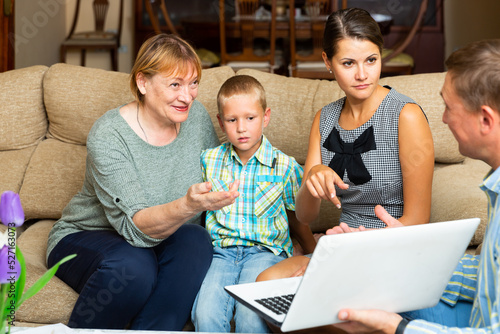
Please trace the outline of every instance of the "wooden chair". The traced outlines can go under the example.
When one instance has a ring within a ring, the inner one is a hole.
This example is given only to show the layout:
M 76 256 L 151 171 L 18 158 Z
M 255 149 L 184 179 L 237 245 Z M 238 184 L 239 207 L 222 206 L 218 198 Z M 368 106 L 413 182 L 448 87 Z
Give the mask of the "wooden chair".
M 159 34 L 167 30 L 171 33 L 180 36 L 176 28 L 172 22 L 168 13 L 167 8 L 165 4 L 165 0 L 145 0 L 145 7 L 150 19 L 151 23 L 156 34 Z M 161 25 L 161 18 L 165 21 L 167 29 Z
M 104 31 L 106 17 L 109 8 L 109 4 L 108 0 L 93 0 L 93 10 L 95 22 L 95 30 L 83 32 L 75 33 L 75 29 L 78 22 L 80 10 L 80 0 L 77 0 L 74 15 L 72 26 L 69 34 L 65 41 L 61 44 L 60 53 L 61 62 L 66 62 L 66 55 L 68 50 L 80 50 L 81 54 L 81 66 L 85 66 L 87 50 L 95 50 L 102 49 L 110 51 L 112 68 L 114 71 L 118 71 L 118 50 L 120 46 L 120 41 L 123 18 L 123 0 L 120 0 L 118 15 L 119 15 L 118 28 L 116 32 L 112 32 Z
M 408 34 L 398 43 L 391 49 L 384 50 L 382 57 L 382 75 L 386 74 L 400 74 L 407 75 L 412 74 L 414 63 L 413 57 L 403 52 L 411 42 L 422 25 L 423 19 L 428 6 L 428 0 L 422 0 L 418 14 Z
M 295 21 L 292 15 L 290 18 L 290 27 L 291 31 L 290 38 L 291 59 L 290 76 L 323 79 L 332 79 L 332 75 L 327 72 L 324 64 L 321 60 L 322 44 L 324 21 L 321 22 L 312 20 L 311 25 L 313 44 L 312 53 L 305 57 L 298 54 L 296 50 Z M 422 0 L 418 14 L 408 34 L 392 48 L 383 50 L 382 59 L 382 75 L 390 75 L 399 74 L 408 75 L 412 73 L 414 65 L 413 57 L 408 54 L 403 52 L 413 39 L 420 28 L 426 11 L 428 6 L 428 0 Z M 329 1 L 333 11 L 337 10 L 337 1 Z M 341 6 L 343 10 L 348 7 L 348 0 L 342 0 Z M 306 0 L 306 4 L 314 2 L 329 2 L 325 0 Z M 291 13 L 295 6 L 295 1 L 290 0 Z M 321 34 L 319 31 L 321 25 Z M 326 14 L 330 14 L 327 10 Z M 322 3 L 321 6 L 326 6 Z
M 295 15 L 289 15 L 290 39 L 290 61 L 289 70 L 290 76 L 296 77 L 316 79 L 333 79 L 333 75 L 328 72 L 322 59 L 323 45 L 323 36 L 326 16 L 330 14 L 330 6 L 333 4 L 328 0 L 306 0 L 305 7 L 310 20 L 305 22 L 297 22 Z M 297 29 L 297 24 L 308 25 L 310 29 L 304 36 L 309 36 L 305 39 L 312 43 L 312 47 L 307 50 L 299 50 L 297 39 L 305 40 L 298 33 L 306 31 L 308 29 Z M 295 0 L 289 0 L 290 13 L 295 13 Z
M 251 68 L 268 71 L 273 73 L 275 69 L 276 43 L 276 0 L 272 0 L 270 21 L 265 20 L 257 21 L 255 15 L 260 5 L 260 0 L 235 0 L 237 16 L 234 22 L 226 19 L 225 0 L 219 0 L 219 8 L 220 12 L 219 17 L 221 64 L 230 66 L 236 70 L 243 68 Z M 255 40 L 259 37 L 269 41 L 269 51 L 260 49 L 256 47 Z M 268 25 L 263 36 L 255 36 L 255 24 Z M 226 28 L 228 24 L 237 25 L 239 28 L 233 36 L 228 36 Z M 233 48 L 241 43 L 241 47 L 235 52 L 229 52 L 229 47 Z M 227 38 L 231 37 L 231 41 Z
M 417 16 L 411 27 L 407 35 L 402 39 L 391 49 L 384 49 L 382 55 L 382 75 L 384 76 L 397 74 L 408 75 L 412 74 L 414 64 L 414 60 L 412 56 L 403 52 L 411 42 L 420 28 L 426 11 L 428 6 L 428 0 L 422 0 Z M 348 0 L 342 0 L 342 8 L 348 8 Z

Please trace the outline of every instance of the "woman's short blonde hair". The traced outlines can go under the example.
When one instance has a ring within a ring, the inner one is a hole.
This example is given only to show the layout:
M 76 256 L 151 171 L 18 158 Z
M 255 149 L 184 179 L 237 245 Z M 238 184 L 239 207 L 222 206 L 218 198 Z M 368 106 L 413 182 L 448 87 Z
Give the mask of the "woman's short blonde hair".
M 161 73 L 167 76 L 183 76 L 188 74 L 189 70 L 195 68 L 199 81 L 201 78 L 202 70 L 201 61 L 192 46 L 187 42 L 178 36 L 167 34 L 159 34 L 150 38 L 143 43 L 138 53 L 134 64 L 130 74 L 130 88 L 136 100 L 141 104 L 144 98 L 137 85 L 137 75 L 140 73 L 147 77 L 151 77 L 156 74 Z

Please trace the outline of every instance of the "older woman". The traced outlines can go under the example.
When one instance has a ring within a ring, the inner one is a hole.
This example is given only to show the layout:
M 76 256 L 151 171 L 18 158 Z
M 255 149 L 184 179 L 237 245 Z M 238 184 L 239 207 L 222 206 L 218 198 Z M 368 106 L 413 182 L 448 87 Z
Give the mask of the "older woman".
M 168 330 L 180 330 L 188 320 L 192 304 L 212 260 L 212 248 L 209 235 L 200 225 L 202 211 L 217 210 L 232 203 L 238 194 L 234 186 L 227 192 L 210 192 L 211 184 L 201 182 L 200 151 L 220 144 L 204 106 L 195 100 L 201 75 L 200 61 L 189 44 L 175 36 L 160 34 L 148 39 L 140 49 L 130 77 L 130 82 L 135 101 L 109 111 L 96 121 L 88 136 L 85 180 L 82 190 L 72 199 L 63 212 L 62 218 L 55 224 L 49 236 L 47 258 L 50 267 L 66 255 L 76 253 L 77 257 L 59 269 L 58 276 L 80 294 L 69 321 L 70 327 L 89 328 L 120 328 Z

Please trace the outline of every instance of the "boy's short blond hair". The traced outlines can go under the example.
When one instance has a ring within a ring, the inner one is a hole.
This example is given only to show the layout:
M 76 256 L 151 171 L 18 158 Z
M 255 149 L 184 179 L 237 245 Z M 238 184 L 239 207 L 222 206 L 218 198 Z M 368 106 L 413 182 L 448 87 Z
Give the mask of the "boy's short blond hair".
M 263 111 L 265 111 L 267 107 L 265 92 L 264 88 L 258 80 L 251 76 L 247 75 L 237 75 L 230 78 L 224 82 L 219 91 L 217 97 L 217 103 L 219 115 L 222 115 L 225 102 L 229 99 L 235 96 L 242 95 L 254 95 L 256 99 L 261 106 Z

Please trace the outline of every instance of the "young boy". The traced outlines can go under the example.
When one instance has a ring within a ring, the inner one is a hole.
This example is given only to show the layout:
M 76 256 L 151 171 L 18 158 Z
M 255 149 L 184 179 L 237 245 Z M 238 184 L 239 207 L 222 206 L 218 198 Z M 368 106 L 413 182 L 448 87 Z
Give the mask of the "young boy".
M 222 86 L 218 94 L 218 121 L 229 142 L 216 148 L 207 150 L 202 153 L 201 160 L 205 181 L 211 182 L 213 191 L 228 190 L 234 182 L 239 182 L 239 195 L 235 203 L 220 210 L 207 212 L 206 227 L 211 236 L 214 247 L 213 261 L 196 299 L 192 313 L 193 322 L 197 331 L 208 332 L 230 332 L 231 328 L 230 322 L 234 314 L 235 332 L 264 333 L 269 331 L 265 322 L 255 313 L 243 305 L 237 302 L 225 292 L 224 286 L 240 283 L 254 282 L 257 276 L 265 269 L 292 255 L 292 244 L 289 232 L 289 226 L 306 253 L 313 251 L 315 242 L 309 226 L 298 222 L 295 217 L 295 196 L 300 186 L 303 170 L 295 160 L 273 147 L 262 133 L 270 120 L 270 109 L 266 105 L 265 93 L 261 84 L 253 76 L 239 75 L 227 80 Z

